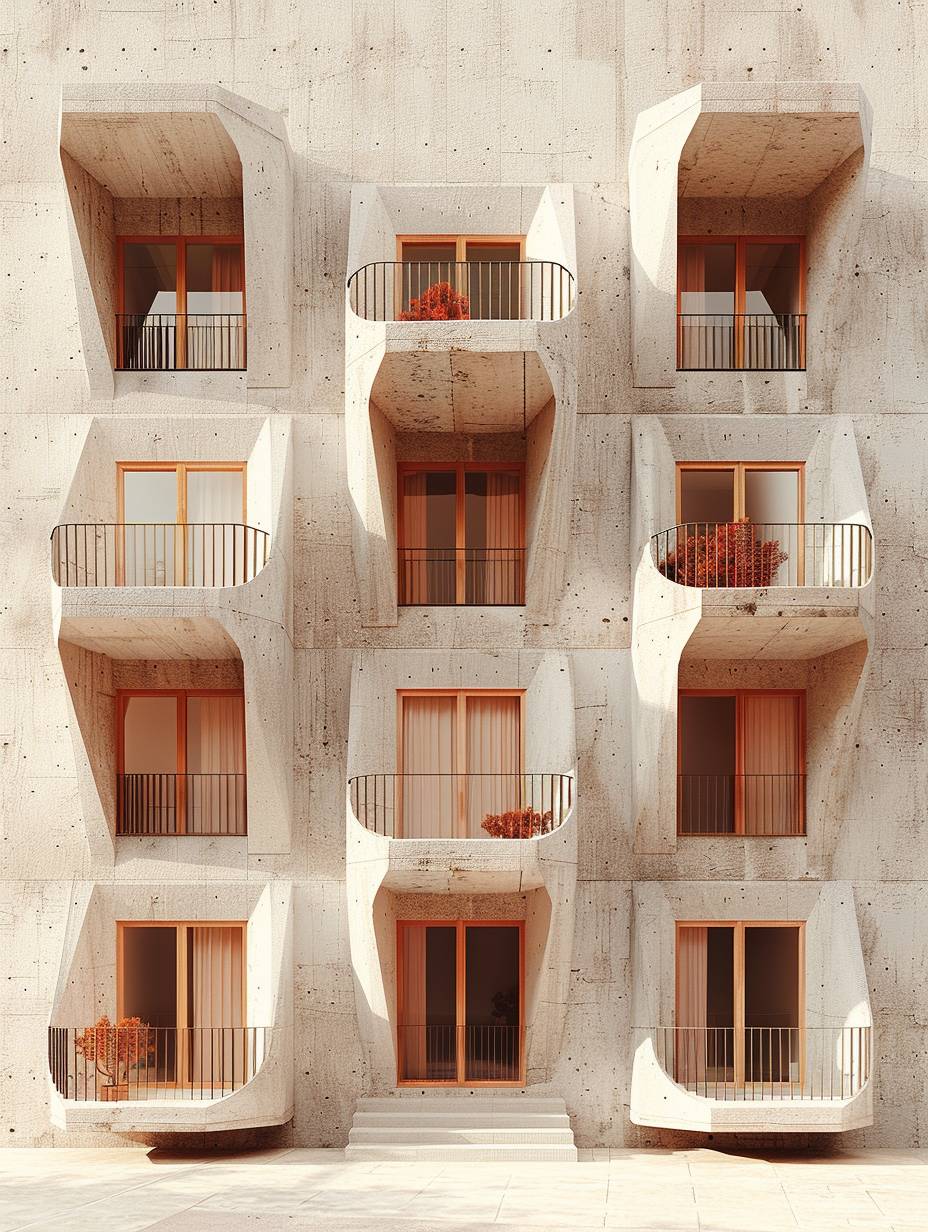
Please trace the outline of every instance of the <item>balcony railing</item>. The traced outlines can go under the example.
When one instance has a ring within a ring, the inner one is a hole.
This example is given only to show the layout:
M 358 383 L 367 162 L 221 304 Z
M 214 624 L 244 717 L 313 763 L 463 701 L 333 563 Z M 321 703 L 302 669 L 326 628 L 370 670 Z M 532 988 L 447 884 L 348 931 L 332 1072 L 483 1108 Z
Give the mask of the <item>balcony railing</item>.
M 212 1100 L 231 1094 L 253 1078 L 263 1063 L 270 1032 L 266 1027 L 172 1027 L 96 1025 L 84 1028 L 51 1025 L 48 1030 L 49 1069 L 57 1091 L 64 1099 L 83 1101 Z
M 138 836 L 153 835 L 239 836 L 247 834 L 247 817 L 246 810 L 247 782 L 245 773 L 130 773 L 117 775 L 117 834 Z
M 805 834 L 805 809 L 806 775 L 799 773 L 775 774 L 678 774 L 677 817 L 679 835 L 799 836 Z
M 348 280 L 349 301 L 354 314 L 368 321 L 508 320 L 550 321 L 564 318 L 574 306 L 574 277 L 565 267 L 554 261 L 442 261 L 372 262 L 353 273 Z
M 108 523 L 100 524 L 59 524 L 51 533 L 52 574 L 56 583 L 62 587 L 165 586 L 220 587 L 241 585 L 252 580 L 269 560 L 269 535 L 265 531 L 238 523 Z
M 754 1101 L 845 1100 L 857 1095 L 869 1080 L 871 1069 L 871 1030 L 870 1026 L 820 1027 L 663 1027 L 649 1029 L 659 1065 L 681 1086 L 692 1093 L 709 1099 Z
M 521 605 L 525 602 L 524 589 L 525 550 L 520 548 L 425 548 L 403 547 L 398 549 L 398 601 L 401 606 L 420 605 Z
M 243 371 L 246 367 L 246 317 L 242 314 L 192 314 L 150 313 L 146 314 L 117 314 L 116 319 L 116 366 L 117 370 L 142 371 L 196 370 L 203 371 Z
M 806 314 L 751 314 L 686 314 L 678 314 L 677 339 L 678 370 L 713 370 L 793 371 L 804 370 L 806 366 Z
M 819 587 L 838 588 L 863 588 L 871 579 L 873 561 L 872 534 L 868 526 L 856 523 L 810 523 L 699 522 L 678 525 L 652 536 L 651 547 L 653 564 L 665 577 L 681 585 L 706 588 Z
M 500 838 L 529 839 L 554 832 L 563 822 L 572 808 L 573 780 L 570 775 L 532 773 L 510 774 L 431 773 L 413 774 L 380 773 L 349 778 L 349 797 L 355 818 L 370 831 L 393 838 L 479 839 Z
M 523 1026 L 502 1024 L 480 1025 L 405 1025 L 397 1026 L 398 1075 L 401 1082 L 520 1082 Z

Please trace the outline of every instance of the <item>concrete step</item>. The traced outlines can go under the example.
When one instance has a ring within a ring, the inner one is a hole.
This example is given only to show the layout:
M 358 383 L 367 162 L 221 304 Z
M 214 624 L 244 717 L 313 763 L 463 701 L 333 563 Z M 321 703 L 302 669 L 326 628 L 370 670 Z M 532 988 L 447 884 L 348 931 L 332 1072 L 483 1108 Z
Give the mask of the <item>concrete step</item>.
M 571 1128 L 501 1127 L 483 1124 L 470 1127 L 451 1127 L 432 1125 L 417 1127 L 406 1125 L 399 1127 L 360 1127 L 355 1124 L 350 1130 L 349 1141 L 352 1145 L 381 1143 L 389 1145 L 440 1144 L 468 1143 L 473 1144 L 485 1143 L 491 1145 L 510 1143 L 538 1145 L 574 1145 Z
M 564 1100 L 554 1097 L 537 1097 L 529 1095 L 497 1095 L 458 1093 L 450 1094 L 438 1091 L 424 1093 L 413 1088 L 388 1097 L 362 1097 L 357 1101 L 356 1112 L 398 1112 L 403 1105 L 411 1105 L 417 1108 L 431 1106 L 449 1111 L 469 1111 L 491 1109 L 495 1112 L 512 1112 L 520 1115 L 526 1112 L 566 1115 L 566 1106 Z
M 393 1162 L 422 1161 L 445 1162 L 577 1162 L 577 1151 L 574 1145 L 550 1145 L 504 1144 L 496 1145 L 459 1143 L 446 1145 L 417 1144 L 388 1146 L 381 1144 L 348 1145 L 345 1149 L 345 1160 Z
M 570 1128 L 567 1114 L 524 1112 L 521 1116 L 514 1112 L 491 1113 L 466 1110 L 449 1112 L 444 1110 L 434 1111 L 417 1109 L 409 1111 L 385 1112 L 357 1111 L 352 1122 L 355 1127 L 371 1128 L 409 1126 L 413 1127 L 434 1126 L 438 1128 L 471 1128 L 486 1125 L 492 1116 L 493 1128 L 520 1128 L 529 1124 L 535 1128 L 562 1129 Z

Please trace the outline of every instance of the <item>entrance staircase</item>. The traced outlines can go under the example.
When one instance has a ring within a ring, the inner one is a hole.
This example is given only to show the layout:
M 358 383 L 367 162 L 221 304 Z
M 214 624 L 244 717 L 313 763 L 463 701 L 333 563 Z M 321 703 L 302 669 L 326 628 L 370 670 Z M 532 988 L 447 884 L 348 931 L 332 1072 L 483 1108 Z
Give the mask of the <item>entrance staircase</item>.
M 437 1091 L 403 1091 L 387 1097 L 362 1097 L 356 1106 L 345 1159 L 391 1161 L 415 1160 L 464 1162 L 509 1161 L 577 1161 L 577 1151 L 563 1099 L 533 1095 L 515 1090 L 506 1093 L 464 1089 L 451 1092 Z

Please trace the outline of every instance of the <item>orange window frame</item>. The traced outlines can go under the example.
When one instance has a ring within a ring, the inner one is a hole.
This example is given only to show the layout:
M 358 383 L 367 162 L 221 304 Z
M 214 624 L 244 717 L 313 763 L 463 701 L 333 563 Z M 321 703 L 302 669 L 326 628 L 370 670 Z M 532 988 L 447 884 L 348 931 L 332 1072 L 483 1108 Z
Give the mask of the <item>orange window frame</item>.
M 396 967 L 396 1028 L 394 1035 L 397 1086 L 443 1086 L 520 1087 L 525 1085 L 525 921 L 508 919 L 467 920 L 461 919 L 429 919 L 419 920 L 397 920 L 395 941 Z M 402 930 L 408 927 L 437 927 L 456 928 L 456 1050 L 457 1078 L 449 1080 L 424 1080 L 403 1078 L 400 1072 L 399 1010 L 404 1001 L 405 977 L 401 939 Z M 466 1023 L 466 929 L 481 927 L 511 927 L 519 930 L 519 1062 L 520 1072 L 517 1080 L 475 1080 L 466 1078 L 464 1049 L 461 1042 L 461 1033 Z
M 684 245 L 733 245 L 735 249 L 734 315 L 737 320 L 745 315 L 746 293 L 746 248 L 752 244 L 792 244 L 798 246 L 799 284 L 798 288 L 799 316 L 806 313 L 806 288 L 805 235 L 700 235 L 678 234 L 677 253 L 677 270 L 676 309 L 678 322 L 681 316 L 682 276 L 682 250 Z M 737 328 L 734 332 L 735 344 L 735 369 L 743 369 L 744 359 L 744 346 L 743 331 Z M 805 345 L 805 331 L 802 332 L 801 365 L 804 370 L 806 364 Z M 682 361 L 680 351 L 680 332 L 678 328 L 678 366 Z
M 173 244 L 175 251 L 175 314 L 177 318 L 177 368 L 186 369 L 186 353 L 187 247 L 200 244 L 221 245 L 236 245 L 242 249 L 242 326 L 244 331 L 247 318 L 246 293 L 245 239 L 243 234 L 231 235 L 202 235 L 192 236 L 170 235 L 123 235 L 116 237 L 117 279 L 117 316 L 122 317 L 125 313 L 125 245 L 130 244 Z
M 735 829 L 732 833 L 691 834 L 681 835 L 677 816 L 677 832 L 680 837 L 749 838 L 772 838 L 769 834 L 752 834 L 745 831 L 744 780 L 744 697 L 798 697 L 798 775 L 804 778 L 806 771 L 806 689 L 715 689 L 681 688 L 678 692 L 676 735 L 677 745 L 676 771 L 678 776 L 682 775 L 682 717 L 683 709 L 678 700 L 687 696 L 734 697 L 736 703 L 735 726 Z M 806 811 L 805 792 L 800 792 L 800 828 L 796 834 L 772 837 L 806 837 Z
M 125 723 L 127 702 L 136 697 L 174 697 L 176 702 L 176 769 L 175 806 L 177 821 L 177 834 L 184 834 L 186 826 L 187 701 L 193 697 L 236 697 L 242 700 L 242 765 L 247 766 L 247 746 L 245 724 L 245 700 L 244 689 L 117 689 L 116 695 L 117 737 L 117 781 L 125 772 Z M 117 789 L 117 801 L 121 797 Z
M 790 928 L 797 931 L 797 949 L 798 979 L 797 996 L 800 1050 L 800 1071 L 798 1085 L 803 1087 L 806 1067 L 805 1026 L 806 1000 L 806 953 L 805 936 L 806 920 L 701 920 L 675 920 L 674 968 L 675 972 L 675 1025 L 679 1024 L 681 1015 L 680 996 L 681 991 L 679 938 L 682 930 L 689 928 L 731 928 L 734 934 L 733 949 L 734 1057 L 735 1086 L 744 1085 L 745 979 L 745 930 L 749 928 Z M 760 1084 L 752 1081 L 752 1085 L 770 1085 L 776 1087 L 789 1084 L 778 1082 Z
M 524 462 L 491 462 L 474 464 L 453 462 L 427 463 L 400 462 L 397 466 L 397 496 L 396 500 L 397 544 L 400 549 L 426 548 L 424 544 L 407 544 L 405 540 L 404 509 L 404 479 L 407 475 L 436 472 L 455 473 L 455 599 L 458 606 L 466 603 L 466 516 L 465 475 L 475 473 L 507 473 L 519 476 L 519 542 L 516 549 L 524 552 L 526 535 L 526 491 Z

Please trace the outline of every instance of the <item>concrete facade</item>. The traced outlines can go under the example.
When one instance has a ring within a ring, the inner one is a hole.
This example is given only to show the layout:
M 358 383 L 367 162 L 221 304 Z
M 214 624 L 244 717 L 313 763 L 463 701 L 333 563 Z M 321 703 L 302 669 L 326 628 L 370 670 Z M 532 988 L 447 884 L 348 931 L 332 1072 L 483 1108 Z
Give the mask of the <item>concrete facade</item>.
M 608 0 L 466 5 L 368 0 L 342 7 L 222 0 L 209 5 L 16 11 L 3 35 L 0 337 L 6 599 L 3 606 L 0 1118 L 10 1145 L 128 1145 L 135 1135 L 237 1133 L 298 1146 L 345 1146 L 357 1100 L 394 1094 L 394 920 L 452 918 L 525 920 L 527 1091 L 565 1101 L 578 1147 L 693 1144 L 702 1131 L 758 1138 L 833 1133 L 852 1146 L 926 1146 L 928 1021 L 925 602 L 925 261 L 925 10 L 919 6 L 690 4 Z M 649 1032 L 672 1012 L 674 920 L 806 920 L 808 1010 L 821 1025 L 874 1026 L 870 1082 L 850 1107 L 719 1109 L 682 1091 L 654 1061 Z M 248 920 L 248 1012 L 272 1033 L 259 1074 L 238 1093 L 206 1104 L 65 1106 L 49 1079 L 47 1027 L 114 1010 L 116 920 Z M 525 841 L 416 843 L 366 832 L 347 803 L 347 778 L 396 768 L 396 688 L 525 688 L 529 769 L 576 776 L 573 810 L 555 834 Z M 861 524 L 873 532 L 875 568 L 866 586 L 704 591 L 669 583 L 653 565 L 650 536 L 674 525 L 674 463 L 691 459 L 804 461 L 807 521 Z M 49 533 L 56 525 L 116 522 L 116 461 L 248 461 L 248 521 L 270 536 L 270 558 L 254 579 L 232 587 L 57 587 L 50 577 Z M 115 834 L 113 692 L 120 687 L 184 687 L 190 683 L 245 687 L 249 834 L 239 838 L 127 838 Z M 677 687 L 805 688 L 808 700 L 808 832 L 791 838 L 677 836 L 675 823 Z M 396 461 L 521 460 L 526 468 L 526 605 L 518 607 L 401 607 L 396 602 Z M 805 372 L 675 372 L 673 304 L 677 224 L 695 232 L 806 235 L 808 360 Z M 229 235 L 245 230 L 247 372 L 113 372 L 114 238 L 127 234 Z M 394 260 L 398 233 L 525 234 L 527 256 L 561 263 L 576 279 L 573 309 L 555 321 L 367 322 L 351 311 L 346 280 L 364 262 Z

